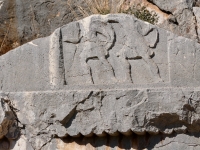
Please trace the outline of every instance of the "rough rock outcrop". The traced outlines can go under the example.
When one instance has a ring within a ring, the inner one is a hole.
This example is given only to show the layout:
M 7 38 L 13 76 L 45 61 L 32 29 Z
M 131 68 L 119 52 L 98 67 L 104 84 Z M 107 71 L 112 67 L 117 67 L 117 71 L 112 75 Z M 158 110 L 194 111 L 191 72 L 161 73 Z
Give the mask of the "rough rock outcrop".
M 55 29 L 72 21 L 78 19 L 83 18 L 84 15 L 81 13 L 77 6 L 81 6 L 86 12 L 88 8 L 87 3 L 83 3 L 82 0 L 39 0 L 0 0 L 0 54 L 1 55 L 12 49 L 17 47 L 32 40 L 42 37 L 49 36 Z M 199 26 L 196 16 L 193 11 L 193 7 L 199 7 L 199 0 L 175 0 L 177 1 L 169 0 L 126 0 L 126 5 L 130 6 L 140 4 L 147 7 L 147 9 L 151 11 L 155 11 L 159 17 L 158 25 L 180 36 L 184 36 L 191 39 L 199 41 L 199 35 L 197 31 Z M 120 3 L 117 2 L 113 4 Z
M 188 142 L 187 139 L 180 139 L 181 136 L 197 141 L 195 146 L 198 147 L 198 141 L 200 126 L 200 90 L 199 86 L 200 82 L 200 74 L 199 70 L 200 66 L 198 62 L 200 55 L 200 44 L 190 39 L 178 36 L 170 32 L 128 15 L 119 14 L 105 16 L 97 15 L 91 16 L 79 21 L 70 23 L 56 30 L 51 36 L 35 40 L 19 47 L 0 57 L 0 86 L 1 106 L 2 114 L 0 119 L 2 129 L 7 128 L 1 135 L 2 138 L 9 139 L 10 148 L 16 150 L 21 145 L 20 150 L 25 149 L 34 150 L 45 149 L 65 149 L 63 148 L 58 148 L 60 143 L 68 136 L 73 137 L 78 137 L 82 135 L 86 137 L 94 136 L 103 137 L 107 135 L 116 136 L 120 134 L 128 136 L 135 135 L 139 138 L 146 137 L 150 134 L 154 143 L 153 149 L 168 149 L 169 145 L 174 147 L 174 142 L 188 149 L 193 142 Z M 140 140 L 136 145 L 146 148 L 151 145 L 144 146 Z M 19 138 L 19 129 L 21 132 L 20 138 L 16 142 L 14 139 Z M 162 144 L 166 142 L 171 144 Z M 162 139 L 162 136 L 167 138 Z
M 75 7 L 74 3 L 78 3 L 78 1 L 60 0 L 39 0 L 41 1 L 35 0 L 1 0 L 0 3 L 0 55 L 1 55 L 10 50 L 30 41 L 36 39 L 40 37 L 44 37 L 48 36 L 57 28 L 79 18 L 80 14 Z M 70 10 L 69 4 L 74 8 L 74 12 Z M 77 14 L 76 16 L 73 14 Z
M 193 7 L 193 11 L 196 19 L 196 28 L 198 36 L 198 39 L 200 39 L 200 7 Z
M 1 100 L 1 106 L 0 110 L 1 114 L 1 121 L 0 125 L 1 123 L 0 130 L 0 138 L 1 140 L 4 136 L 8 138 L 9 139 L 17 139 L 19 135 L 19 130 L 17 122 L 18 121 L 15 112 L 14 114 L 14 109 L 11 104 L 9 100 L 5 100 L 2 95 Z
M 158 16 L 158 21 L 157 25 L 178 35 L 193 39 L 199 41 L 199 39 L 197 31 L 198 25 L 196 21 L 196 18 L 193 11 L 193 7 L 198 6 L 196 0 L 175 0 L 177 1 L 169 0 L 132 0 L 133 5 L 140 5 L 145 6 L 148 10 L 156 12 Z

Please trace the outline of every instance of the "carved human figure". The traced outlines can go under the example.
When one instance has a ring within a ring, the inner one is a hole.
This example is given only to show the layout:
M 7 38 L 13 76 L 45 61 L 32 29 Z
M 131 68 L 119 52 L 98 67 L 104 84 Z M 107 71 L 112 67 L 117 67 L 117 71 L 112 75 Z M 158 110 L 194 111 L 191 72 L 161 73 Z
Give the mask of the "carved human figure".
M 133 82 L 132 80 L 131 73 L 130 67 L 131 65 L 129 61 L 132 60 L 136 60 L 141 59 L 146 63 L 150 70 L 156 81 L 157 82 L 161 82 L 162 80 L 159 73 L 159 69 L 155 62 L 152 59 L 155 55 L 153 48 L 155 48 L 158 41 L 158 33 L 157 29 L 148 25 L 142 26 L 140 23 L 136 22 L 135 23 L 135 30 L 131 31 L 134 33 L 132 33 L 135 38 L 127 38 L 127 39 L 123 47 L 117 54 L 117 55 L 123 64 L 126 69 L 125 76 L 126 74 L 126 81 L 129 82 Z
M 87 63 L 89 59 L 99 59 L 100 61 L 107 70 L 113 70 L 112 66 L 111 66 L 106 58 L 109 57 L 109 52 L 108 52 L 114 43 L 114 31 L 112 27 L 109 23 L 103 22 L 99 20 L 95 21 L 93 21 L 90 25 L 89 33 L 88 33 L 83 41 L 85 43 L 84 46 L 84 47 L 80 55 L 80 60 L 83 71 L 86 74 L 90 72 L 90 68 L 88 64 Z
M 70 81 L 67 82 L 72 83 L 74 79 L 75 80 L 76 77 L 80 79 L 83 75 L 85 79 L 83 82 L 81 79 L 81 83 L 85 83 L 90 84 L 94 83 L 92 72 L 94 68 L 90 66 L 88 61 L 94 59 L 99 61 L 103 69 L 106 70 L 106 75 L 107 73 L 111 81 L 115 81 L 114 72 L 112 67 L 109 63 L 107 59 L 108 56 L 109 58 L 109 51 L 114 43 L 115 35 L 114 31 L 112 27 L 109 23 L 105 22 L 103 22 L 100 20 L 91 20 L 91 21 L 88 27 L 86 26 L 80 26 L 80 24 L 76 22 L 77 23 L 72 23 L 68 24 L 65 28 L 62 29 L 63 37 L 64 54 L 65 58 L 64 60 L 65 64 L 65 69 L 66 79 Z M 85 29 L 83 31 L 82 28 L 84 28 Z M 80 66 L 76 65 L 80 64 Z
M 114 64 L 112 59 L 121 62 L 117 65 L 122 65 L 123 70 L 122 74 L 123 79 L 117 78 L 119 82 L 123 82 L 132 83 L 134 79 L 133 73 L 134 67 L 132 60 L 136 60 L 141 59 L 146 63 L 145 67 L 149 67 L 151 79 L 153 77 L 155 82 L 159 82 L 162 81 L 159 72 L 159 68 L 153 60 L 155 54 L 152 48 L 155 48 L 158 41 L 158 30 L 151 25 L 147 24 L 141 24 L 137 19 L 131 27 L 133 30 L 127 32 L 126 28 L 131 29 L 127 27 L 114 20 L 110 20 L 104 21 L 96 19 L 91 21 L 88 25 L 81 26 L 81 24 L 77 23 L 72 23 L 63 29 L 62 30 L 64 44 L 63 42 L 64 49 L 63 51 L 65 59 L 64 58 L 65 72 L 66 79 L 69 84 L 73 84 L 75 82 L 79 82 L 79 84 L 106 83 L 106 79 L 108 79 L 112 82 L 116 82 L 116 72 L 119 72 L 120 69 Z M 101 76 L 103 73 L 102 81 L 96 81 L 98 80 L 97 76 Z M 117 28 L 120 32 L 124 31 L 125 36 L 120 36 Z M 97 71 L 94 69 L 101 69 L 105 72 Z M 118 43 L 123 44 L 123 47 L 121 48 Z M 96 60 L 94 61 L 87 62 L 90 60 Z M 116 24 L 119 25 L 116 29 Z M 119 39 L 123 37 L 125 39 Z M 95 80 L 93 78 L 95 75 Z M 115 33 L 118 33 L 116 36 Z M 105 74 L 107 75 L 105 78 Z

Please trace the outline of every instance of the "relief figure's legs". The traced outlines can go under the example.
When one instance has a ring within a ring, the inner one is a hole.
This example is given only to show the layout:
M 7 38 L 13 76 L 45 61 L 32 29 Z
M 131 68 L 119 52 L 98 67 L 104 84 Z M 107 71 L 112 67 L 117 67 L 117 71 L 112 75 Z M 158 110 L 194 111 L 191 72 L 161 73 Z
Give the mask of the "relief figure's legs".
M 106 69 L 107 70 L 111 72 L 112 72 L 113 77 L 115 77 L 114 69 L 113 68 L 106 58 L 105 59 L 105 55 L 101 53 L 98 57 L 101 62 Z
M 156 80 L 156 81 L 161 82 L 163 81 L 160 76 L 159 72 L 159 68 L 158 67 L 155 63 L 151 58 L 148 57 L 150 56 L 146 56 L 141 58 L 146 62 L 149 67 L 151 71 L 151 72 Z
M 87 61 L 87 52 L 86 54 L 84 50 L 80 55 L 80 61 L 82 68 L 83 74 L 90 74 L 90 68 L 86 61 Z
M 120 61 L 123 65 L 125 76 L 125 77 L 124 81 L 128 83 L 133 83 L 131 72 L 131 65 L 128 60 L 127 58 L 120 56 L 119 59 L 120 57 Z
M 105 66 L 105 68 L 109 70 L 113 70 L 112 66 L 110 65 L 108 61 L 105 57 L 106 56 L 100 56 L 98 57 L 101 62 L 102 62 L 103 66 Z

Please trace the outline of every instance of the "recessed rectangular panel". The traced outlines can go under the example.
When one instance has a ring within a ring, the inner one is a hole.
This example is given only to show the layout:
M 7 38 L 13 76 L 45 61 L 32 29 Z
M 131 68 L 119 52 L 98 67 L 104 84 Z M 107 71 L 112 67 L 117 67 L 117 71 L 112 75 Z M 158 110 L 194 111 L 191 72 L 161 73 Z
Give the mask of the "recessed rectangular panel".
M 132 17 L 119 18 L 114 15 L 110 15 L 104 20 L 94 16 L 92 18 L 88 18 L 83 21 L 75 22 L 69 24 L 61 28 L 63 40 L 62 38 L 65 70 L 65 76 L 67 85 L 89 85 L 125 83 L 132 84 L 143 84 L 168 83 L 169 81 L 167 42 L 167 35 L 165 30 L 159 29 L 157 27 L 145 22 L 140 21 Z

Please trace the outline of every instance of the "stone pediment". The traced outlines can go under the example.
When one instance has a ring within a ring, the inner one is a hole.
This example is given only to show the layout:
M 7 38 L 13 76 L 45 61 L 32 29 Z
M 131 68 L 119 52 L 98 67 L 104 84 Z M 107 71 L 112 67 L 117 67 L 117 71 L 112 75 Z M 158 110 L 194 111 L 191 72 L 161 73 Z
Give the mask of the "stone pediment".
M 73 22 L 58 29 L 49 37 L 38 39 L 23 45 L 15 49 L 0 57 L 0 84 L 2 107 L 2 111 L 6 113 L 1 116 L 2 125 L 10 115 L 12 120 L 8 123 L 23 126 L 23 129 L 35 149 L 39 149 L 43 145 L 49 141 L 53 135 L 60 137 L 64 137 L 68 135 L 76 137 L 80 135 L 89 136 L 93 134 L 100 136 L 107 134 L 114 135 L 121 133 L 127 135 L 133 132 L 140 135 L 147 133 L 154 134 L 162 133 L 169 134 L 173 132 L 184 133 L 187 131 L 192 133 L 199 132 L 199 119 L 200 65 L 198 61 L 200 58 L 200 44 L 187 38 L 181 37 L 143 21 L 141 21 L 131 16 L 122 14 L 104 16 L 98 15 L 94 15 L 79 21 Z M 6 136 L 15 139 L 18 132 L 17 126 L 15 130 L 9 130 L 6 132 L 1 132 L 1 137 Z M 4 106 L 13 108 L 4 110 Z M 13 112 L 9 114 L 5 112 Z

